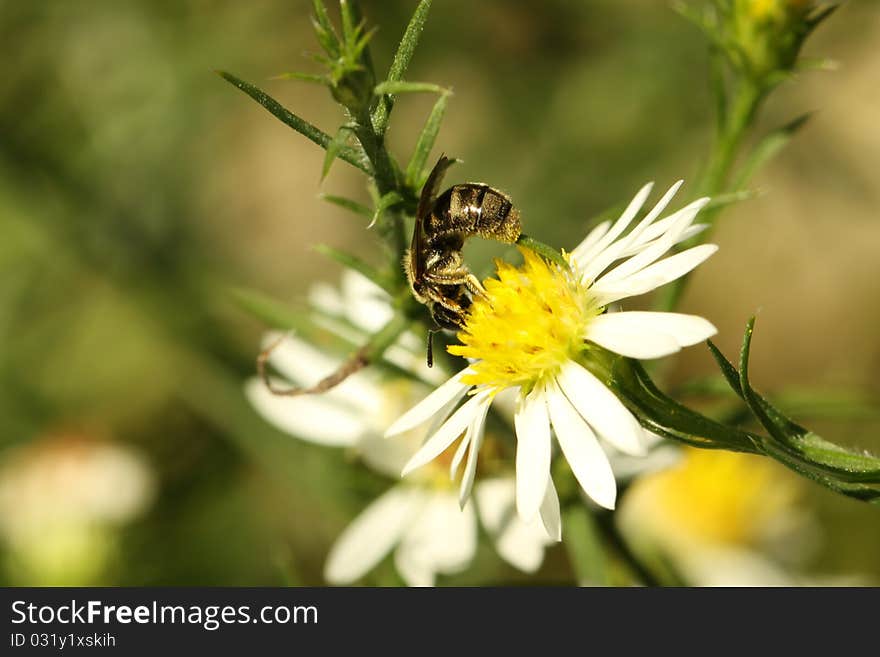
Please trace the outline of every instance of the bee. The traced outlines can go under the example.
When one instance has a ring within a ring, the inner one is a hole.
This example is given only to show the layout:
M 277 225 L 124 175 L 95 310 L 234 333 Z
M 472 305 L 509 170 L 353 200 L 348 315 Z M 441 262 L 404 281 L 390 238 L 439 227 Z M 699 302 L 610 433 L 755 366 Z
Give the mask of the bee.
M 482 183 L 466 183 L 454 185 L 438 196 L 436 194 L 446 170 L 455 161 L 442 155 L 429 175 L 420 195 L 411 244 L 404 258 L 404 268 L 413 294 L 417 301 L 427 306 L 438 329 L 458 330 L 464 327 L 466 316 L 474 296 L 485 296 L 485 291 L 479 281 L 469 270 L 463 260 L 462 251 L 466 239 L 475 236 L 511 244 L 516 242 L 521 233 L 520 213 L 505 194 Z M 432 367 L 432 330 L 428 334 L 427 364 Z

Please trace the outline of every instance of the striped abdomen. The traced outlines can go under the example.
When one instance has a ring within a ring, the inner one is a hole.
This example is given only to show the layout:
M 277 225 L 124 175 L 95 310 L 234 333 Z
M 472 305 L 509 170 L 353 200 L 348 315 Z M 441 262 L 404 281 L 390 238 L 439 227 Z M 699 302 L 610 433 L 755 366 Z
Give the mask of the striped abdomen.
M 436 199 L 431 214 L 426 221 L 425 232 L 428 237 L 437 237 L 449 233 L 460 233 L 466 236 L 474 235 L 507 243 L 514 243 L 521 234 L 520 213 L 504 194 L 486 185 L 477 183 L 467 183 L 453 186 Z

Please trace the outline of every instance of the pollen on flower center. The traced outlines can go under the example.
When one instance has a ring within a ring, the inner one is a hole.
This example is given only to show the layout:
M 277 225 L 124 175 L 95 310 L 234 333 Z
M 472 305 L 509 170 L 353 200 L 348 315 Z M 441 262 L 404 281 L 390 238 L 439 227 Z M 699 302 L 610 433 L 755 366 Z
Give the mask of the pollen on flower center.
M 498 389 L 521 385 L 530 386 L 556 374 L 561 366 L 582 350 L 586 324 L 601 311 L 591 299 L 588 291 L 571 272 L 546 262 L 534 252 L 523 248 L 524 263 L 519 268 L 501 261 L 496 262 L 497 277 L 484 281 L 487 298 L 477 297 L 471 306 L 464 330 L 457 335 L 462 344 L 449 347 L 449 353 L 477 360 L 471 367 L 473 373 L 463 378 L 463 382 L 473 385 L 485 385 Z

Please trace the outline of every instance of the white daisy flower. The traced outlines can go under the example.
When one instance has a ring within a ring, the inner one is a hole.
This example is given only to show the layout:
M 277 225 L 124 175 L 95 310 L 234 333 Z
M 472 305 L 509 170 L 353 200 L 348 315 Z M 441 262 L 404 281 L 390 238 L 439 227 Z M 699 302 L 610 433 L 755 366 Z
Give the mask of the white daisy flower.
M 514 512 L 515 486 L 513 476 L 480 479 L 474 490 L 478 512 L 471 503 L 460 509 L 456 492 L 450 487 L 423 479 L 420 484 L 399 483 L 369 505 L 341 534 L 331 549 L 325 565 L 325 578 L 332 584 L 350 584 L 365 575 L 393 550 L 396 569 L 408 586 L 434 586 L 437 574 L 450 575 L 464 571 L 475 557 L 478 537 L 478 518 L 491 537 L 498 554 L 506 561 L 523 572 L 534 573 L 543 561 L 545 547 L 551 543 L 544 528 L 535 523 L 523 523 Z
M 491 538 L 500 557 L 521 571 L 534 572 L 542 563 L 545 546 L 551 542 L 539 522 L 523 523 L 514 512 L 514 477 L 502 475 L 482 480 L 474 491 L 479 512 L 470 504 L 461 510 L 458 494 L 449 478 L 449 470 L 437 460 L 389 490 L 373 502 L 345 529 L 329 552 L 324 577 L 332 584 L 347 584 L 361 578 L 394 549 L 395 564 L 404 581 L 411 586 L 430 586 L 438 574 L 454 574 L 467 568 L 476 553 L 479 519 Z M 364 369 L 322 395 L 292 397 L 273 395 L 259 378 L 252 378 L 245 386 L 246 395 L 260 414 L 277 428 L 303 440 L 326 446 L 354 448 L 369 467 L 396 480 L 402 467 L 425 440 L 426 429 L 406 432 L 392 440 L 385 440 L 382 433 L 391 421 L 429 390 L 427 384 L 411 379 L 383 377 Z M 352 271 L 344 276 L 342 294 L 325 284 L 312 290 L 311 299 L 326 327 L 338 334 L 374 331 L 390 318 L 391 308 L 383 291 Z M 269 333 L 264 343 L 277 345 L 268 358 L 274 369 L 296 386 L 310 386 L 343 361 L 294 336 Z M 421 341 L 407 333 L 391 355 L 397 364 L 428 381 L 440 372 L 425 367 Z M 560 519 L 548 514 L 558 533 Z M 462 459 L 451 457 L 455 473 Z
M 699 316 L 660 312 L 605 312 L 609 304 L 653 290 L 690 272 L 718 249 L 714 244 L 697 246 L 660 260 L 671 247 L 690 238 L 703 228 L 692 221 L 709 200 L 703 198 L 664 218 L 658 218 L 680 186 L 675 184 L 646 216 L 624 236 L 651 191 L 650 183 L 641 189 L 617 221 L 599 224 L 568 257 L 570 269 L 551 264 L 524 248 L 524 264 L 517 268 L 499 261 L 496 279 L 485 281 L 486 297 L 475 299 L 464 329 L 458 336 L 463 344 L 451 347 L 449 352 L 472 359 L 470 365 L 449 379 L 389 427 L 387 437 L 408 431 L 435 417 L 444 421 L 402 470 L 404 475 L 430 462 L 463 435 L 456 457 L 469 455 L 461 487 L 461 501 L 466 500 L 472 485 L 485 416 L 497 393 L 513 388 L 518 396 L 514 420 L 517 438 L 516 471 L 516 505 L 520 518 L 527 522 L 539 515 L 558 514 L 555 490 L 550 475 L 551 427 L 562 452 L 585 493 L 602 507 L 614 508 L 617 483 L 602 444 L 606 443 L 628 455 L 644 455 L 648 438 L 636 419 L 606 385 L 608 352 L 641 359 L 662 357 L 715 335 L 715 326 Z M 467 401 L 448 415 L 468 395 Z

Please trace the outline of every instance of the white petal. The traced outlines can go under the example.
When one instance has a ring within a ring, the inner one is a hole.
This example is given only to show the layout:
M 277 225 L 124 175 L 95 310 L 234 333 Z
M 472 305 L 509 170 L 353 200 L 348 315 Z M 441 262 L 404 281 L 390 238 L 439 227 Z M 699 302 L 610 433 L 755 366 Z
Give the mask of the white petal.
M 608 244 L 599 250 L 595 249 L 590 259 L 581 263 L 580 272 L 583 281 L 588 284 L 596 278 L 616 260 L 622 257 L 623 253 L 640 240 L 643 233 L 666 206 L 683 182 L 679 181 L 669 189 L 654 207 L 629 234 L 612 243 Z M 684 217 L 683 224 L 689 223 L 690 219 Z M 687 226 L 683 225 L 678 230 L 682 230 Z M 681 217 L 681 212 L 676 214 Z
M 584 254 L 589 253 L 590 249 L 606 234 L 611 225 L 611 221 L 604 221 L 594 227 L 587 235 L 578 246 L 573 249 L 571 253 L 575 260 L 579 260 Z
M 397 485 L 373 502 L 344 530 L 330 550 L 325 566 L 324 575 L 327 581 L 334 584 L 346 584 L 358 579 L 376 565 L 397 543 L 423 502 L 419 491 L 408 486 Z
M 475 488 L 475 496 L 478 504 L 480 517 L 487 532 L 492 537 L 497 551 L 503 559 L 521 571 L 529 573 L 536 571 L 543 561 L 545 546 L 550 542 L 538 518 L 529 523 L 522 522 L 516 515 L 514 506 L 515 486 L 513 478 L 482 479 Z
M 345 311 L 345 306 L 339 291 L 333 286 L 323 281 L 319 281 L 310 286 L 308 293 L 308 300 L 310 306 L 328 315 L 340 315 Z
M 459 495 L 459 505 L 463 508 L 469 498 L 474 481 L 479 452 L 481 447 L 484 435 L 486 417 L 490 404 L 486 403 L 481 406 L 481 410 L 473 420 L 468 430 L 470 444 L 467 463 L 461 480 Z
M 436 571 L 433 565 L 421 559 L 418 552 L 414 552 L 410 549 L 404 549 L 402 545 L 395 552 L 394 559 L 395 567 L 408 587 L 433 587 L 435 583 Z
M 310 396 L 290 397 L 275 395 L 268 390 L 262 380 L 254 378 L 248 381 L 245 386 L 245 394 L 258 413 L 277 428 L 298 438 L 321 445 L 339 447 L 355 445 L 371 429 L 363 418 L 333 400 L 323 396 Z
M 605 248 L 615 240 L 628 226 L 639 211 L 653 188 L 653 183 L 648 183 L 640 189 L 624 211 L 608 232 L 607 232 L 599 239 L 594 242 L 589 248 L 584 250 L 575 257 L 576 262 L 580 265 L 588 262 L 594 258 Z
M 459 445 L 455 452 L 450 464 L 450 480 L 455 480 L 458 470 L 470 444 L 471 434 L 470 430 L 469 430 L 459 444 Z
M 482 478 L 475 486 L 474 493 L 478 509 L 478 515 L 485 529 L 493 535 L 500 533 L 515 515 L 515 483 L 512 477 Z
M 515 414 L 514 421 L 517 439 L 516 458 L 516 505 L 519 516 L 525 521 L 531 521 L 539 510 L 550 475 L 551 445 L 550 427 L 543 388 L 537 387 L 527 396 L 522 398 Z
M 646 293 L 682 276 L 689 272 L 717 251 L 718 246 L 710 244 L 704 244 L 692 248 L 659 261 L 622 280 L 609 283 L 598 282 L 591 287 L 591 292 L 596 295 L 597 303 L 605 305 L 617 300 Z
M 587 421 L 601 437 L 625 453 L 640 455 L 645 453 L 645 433 L 636 419 L 611 390 L 590 372 L 576 363 L 569 361 L 560 371 L 558 381 L 565 395 L 583 419 Z
M 484 406 L 489 406 L 488 391 L 478 393 L 474 396 L 453 414 L 425 443 L 413 456 L 404 467 L 401 476 L 405 476 L 414 470 L 426 464 L 431 461 L 444 451 L 464 432 L 479 413 L 484 412 Z
M 448 491 L 439 491 L 431 494 L 430 499 L 417 520 L 408 530 L 395 554 L 395 561 L 398 569 L 410 585 L 432 585 L 435 573 L 452 574 L 465 568 L 473 558 L 477 544 L 477 525 L 475 512 L 471 506 L 463 511 L 459 509 L 455 495 Z
M 678 240 L 679 236 L 684 232 L 693 220 L 697 213 L 710 199 L 704 198 L 692 203 L 679 213 L 677 219 L 661 237 L 645 246 L 636 254 L 601 277 L 597 282 L 605 281 L 610 282 L 622 280 L 640 271 L 655 261 L 668 251 Z
M 548 484 L 540 510 L 540 517 L 548 537 L 555 542 L 561 541 L 562 533 L 562 526 L 560 506 L 555 486 L 551 478 L 548 482 Z
M 603 508 L 614 509 L 616 495 L 616 484 L 612 470 L 605 454 L 592 431 L 565 397 L 558 391 L 548 390 L 548 405 L 552 424 L 562 451 L 576 478 L 587 495 Z
M 462 383 L 461 379 L 465 374 L 470 372 L 469 368 L 465 368 L 443 384 L 399 418 L 386 430 L 385 435 L 390 436 L 407 431 L 426 421 L 436 413 L 442 409 L 452 400 L 472 386 Z
M 609 323 L 598 323 L 592 322 L 585 333 L 584 338 L 620 355 L 640 359 L 649 359 L 662 357 L 679 351 L 681 347 L 672 336 L 661 333 L 648 333 L 644 331 L 612 331 Z
M 679 180 L 671 186 L 663 196 L 638 224 L 627 236 L 628 241 L 636 241 L 645 230 L 645 229 L 651 225 L 667 206 L 672 199 L 683 184 L 683 180 Z
M 649 226 L 641 235 L 639 239 L 628 245 L 620 254 L 621 258 L 629 256 L 639 252 L 648 245 L 655 241 L 665 234 L 669 229 L 678 219 L 683 210 L 681 210 Z M 702 232 L 708 227 L 708 224 L 695 224 L 687 227 L 684 231 L 679 234 L 675 244 L 681 243 Z
M 585 337 L 616 353 L 635 358 L 653 358 L 663 356 L 677 351 L 681 348 L 699 343 L 716 334 L 718 330 L 707 320 L 698 316 L 675 313 L 628 311 L 629 312 L 609 313 L 596 317 L 589 325 Z
M 389 302 L 388 294 L 378 286 L 361 274 L 351 269 L 344 269 L 342 276 L 342 291 L 346 306 L 345 313 L 351 323 L 368 333 L 373 333 L 381 329 L 393 316 L 393 310 Z

